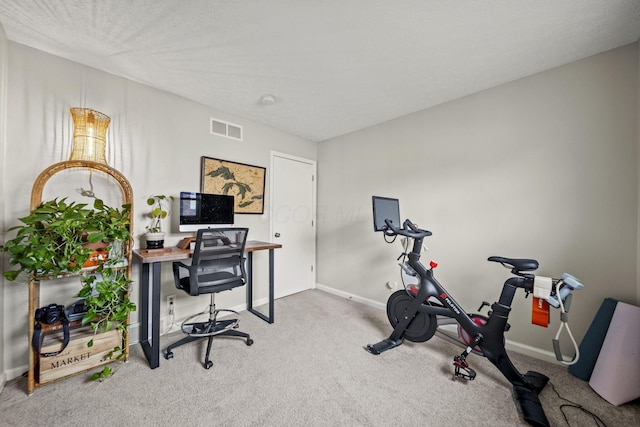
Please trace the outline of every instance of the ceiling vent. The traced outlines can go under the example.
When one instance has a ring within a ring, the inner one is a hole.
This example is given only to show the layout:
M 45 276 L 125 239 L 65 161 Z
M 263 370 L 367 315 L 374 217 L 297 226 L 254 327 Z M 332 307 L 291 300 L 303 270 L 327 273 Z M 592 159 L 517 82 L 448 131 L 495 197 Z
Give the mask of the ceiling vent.
M 242 137 L 243 130 L 242 126 L 223 121 L 215 118 L 210 118 L 210 133 L 212 134 L 221 136 L 237 140 L 242 141 L 243 135 Z

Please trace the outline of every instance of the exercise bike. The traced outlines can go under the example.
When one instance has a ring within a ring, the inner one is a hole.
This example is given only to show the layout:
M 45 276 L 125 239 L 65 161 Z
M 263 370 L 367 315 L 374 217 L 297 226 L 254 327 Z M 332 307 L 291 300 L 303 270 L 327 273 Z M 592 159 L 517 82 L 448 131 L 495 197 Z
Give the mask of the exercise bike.
M 517 259 L 493 256 L 488 259 L 510 269 L 515 276 L 505 280 L 498 302 L 491 303 L 488 315 L 467 314 L 448 292 L 434 277 L 434 270 L 438 265 L 431 261 L 429 269 L 420 262 L 423 240 L 433 233 L 419 228 L 408 219 L 404 221 L 402 228 L 395 227 L 394 221 L 384 217 L 389 216 L 399 218 L 399 209 L 392 204 L 395 199 L 379 198 L 378 211 L 376 213 L 376 201 L 374 196 L 374 227 L 389 237 L 400 235 L 414 240 L 412 250 L 403 254 L 408 260 L 403 266 L 405 272 L 419 279 L 419 283 L 393 293 L 387 301 L 387 316 L 394 330 L 388 338 L 365 347 L 368 351 L 376 355 L 401 345 L 404 339 L 414 342 L 427 342 L 442 325 L 458 323 L 458 339 L 446 333 L 444 337 L 466 347 L 464 351 L 453 358 L 454 378 L 473 380 L 477 375 L 466 359 L 472 352 L 483 356 L 490 360 L 513 386 L 524 419 L 532 426 L 550 426 L 538 396 L 549 380 L 541 373 L 530 371 L 522 375 L 512 363 L 506 351 L 504 334 L 510 327 L 507 322 L 516 289 L 523 289 L 527 295 L 533 291 L 535 277 L 533 273 L 538 267 L 538 261 L 531 259 Z M 554 288 L 549 297 L 552 301 L 560 299 L 560 303 L 569 296 L 572 289 L 578 289 L 583 286 L 572 276 L 565 274 L 564 279 L 553 279 Z M 483 302 L 481 309 L 489 303 Z M 397 218 L 395 224 L 400 224 Z

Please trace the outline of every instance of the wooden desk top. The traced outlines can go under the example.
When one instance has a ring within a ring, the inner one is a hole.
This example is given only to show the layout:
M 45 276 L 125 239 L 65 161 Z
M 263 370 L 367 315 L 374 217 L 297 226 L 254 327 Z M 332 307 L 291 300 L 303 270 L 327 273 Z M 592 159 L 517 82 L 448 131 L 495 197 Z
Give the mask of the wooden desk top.
M 282 248 L 281 244 L 260 241 L 254 240 L 247 240 L 245 246 L 245 252 L 252 252 L 262 250 L 266 250 Z
M 166 261 L 175 261 L 183 259 L 187 259 L 191 257 L 193 251 L 189 249 L 181 249 L 177 247 L 170 247 L 162 249 L 154 249 L 150 250 L 144 249 L 135 249 L 133 253 L 137 259 L 143 263 L 150 263 Z M 248 240 L 245 245 L 245 252 L 252 252 L 262 250 L 278 249 L 282 247 L 281 244 L 252 240 Z

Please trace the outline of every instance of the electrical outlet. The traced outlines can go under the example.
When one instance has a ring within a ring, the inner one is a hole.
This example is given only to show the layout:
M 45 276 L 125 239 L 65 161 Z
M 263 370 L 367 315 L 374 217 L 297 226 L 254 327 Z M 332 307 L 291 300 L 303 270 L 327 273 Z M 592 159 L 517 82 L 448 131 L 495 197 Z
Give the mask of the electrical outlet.
M 175 295 L 170 295 L 166 297 L 167 302 L 167 306 L 169 314 L 170 315 L 174 313 L 175 305 Z

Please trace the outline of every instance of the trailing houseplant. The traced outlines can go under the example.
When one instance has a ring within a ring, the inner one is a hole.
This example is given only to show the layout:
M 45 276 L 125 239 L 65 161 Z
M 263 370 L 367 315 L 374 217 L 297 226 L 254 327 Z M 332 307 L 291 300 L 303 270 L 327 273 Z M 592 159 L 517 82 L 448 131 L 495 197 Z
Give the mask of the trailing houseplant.
M 148 213 L 148 215 L 151 219 L 151 224 L 146 227 L 145 241 L 147 249 L 156 249 L 163 248 L 164 244 L 164 233 L 162 230 L 162 220 L 169 216 L 169 203 L 174 199 L 173 196 L 159 195 L 153 195 L 147 198 L 147 205 L 151 207 L 151 209 Z
M 81 270 L 93 251 L 87 244 L 101 242 L 110 243 L 117 239 L 126 240 L 130 238 L 129 219 L 130 205 L 123 205 L 122 209 L 110 208 L 98 199 L 94 203 L 94 209 L 89 209 L 85 203 L 67 202 L 66 198 L 43 202 L 27 216 L 19 219 L 22 225 L 12 227 L 8 231 L 16 231 L 16 237 L 6 242 L 0 249 L 10 254 L 9 263 L 19 269 L 4 272 L 4 277 L 13 281 L 22 271 L 31 276 L 59 275 L 64 272 L 73 273 Z
M 99 265 L 94 274 L 82 276 L 82 288 L 75 297 L 84 298 L 84 305 L 87 311 L 81 322 L 83 326 L 90 325 L 94 333 L 105 332 L 115 329 L 120 332 L 123 342 L 126 337 L 128 325 L 127 321 L 129 313 L 136 310 L 136 306 L 128 297 L 132 281 L 128 277 L 125 269 L 116 268 L 118 261 L 111 259 Z M 122 360 L 126 357 L 127 349 L 123 347 L 117 346 L 105 356 L 111 359 Z M 91 380 L 101 380 L 113 374 L 113 370 L 109 365 L 105 365 L 102 369 L 91 376 Z M 93 338 L 87 344 L 88 348 L 93 346 Z M 97 279 L 98 274 L 102 277 Z
M 68 202 L 65 198 L 43 202 L 27 216 L 19 219 L 22 225 L 10 228 L 16 231 L 16 237 L 6 242 L 0 249 L 10 254 L 9 263 L 17 269 L 4 272 L 5 279 L 15 280 L 22 271 L 32 278 L 80 272 L 93 251 L 88 245 L 102 242 L 104 246 L 112 246 L 117 242 L 124 244 L 131 239 L 130 228 L 131 205 L 125 204 L 119 209 L 105 205 L 102 200 L 96 199 L 91 210 L 84 203 Z M 82 288 L 76 296 L 84 298 L 87 312 L 82 319 L 82 325 L 89 325 L 96 332 L 101 331 L 105 332 L 115 328 L 121 331 L 123 341 L 126 337 L 128 313 L 137 309 L 128 297 L 131 281 L 128 277 L 127 269 L 119 268 L 124 254 L 120 254 L 105 261 L 100 260 L 91 275 L 81 275 Z M 126 357 L 126 349 L 116 346 L 107 356 L 119 359 Z M 94 375 L 91 379 L 101 378 L 111 373 L 111 367 L 105 366 L 102 371 Z M 89 340 L 88 347 L 93 346 L 93 340 Z

